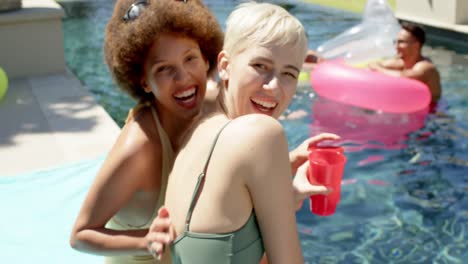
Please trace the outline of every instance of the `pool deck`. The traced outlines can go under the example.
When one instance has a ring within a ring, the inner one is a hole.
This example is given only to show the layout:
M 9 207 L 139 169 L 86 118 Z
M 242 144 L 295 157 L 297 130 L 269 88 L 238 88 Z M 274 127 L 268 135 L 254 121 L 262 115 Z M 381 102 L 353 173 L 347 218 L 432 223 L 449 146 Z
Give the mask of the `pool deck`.
M 396 17 L 400 20 L 408 21 L 434 28 L 446 31 L 449 33 L 457 33 L 463 35 L 468 35 L 468 19 L 466 13 L 461 11 L 457 13 L 457 9 L 464 10 L 468 7 L 468 2 L 465 0 L 454 0 L 450 1 L 442 0 L 435 0 L 431 1 L 423 0 L 387 0 L 394 11 Z M 368 0 L 301 0 L 304 2 L 358 13 L 362 13 Z
M 0 176 L 10 176 L 92 159 L 101 156 L 109 151 L 121 130 L 118 126 L 81 83 L 66 67 L 64 55 L 62 24 L 61 20 L 65 14 L 63 9 L 54 0 L 23 0 L 21 9 L 0 13 L 0 36 L 9 36 L 1 40 L 0 65 L 9 77 L 8 91 L 0 103 Z
M 70 71 L 34 77 L 17 78 L 10 81 L 8 92 L 5 97 L 0 103 L 0 176 L 9 176 L 91 159 L 99 156 L 108 152 L 118 135 L 120 129 L 103 108 L 98 104 L 90 93 Z

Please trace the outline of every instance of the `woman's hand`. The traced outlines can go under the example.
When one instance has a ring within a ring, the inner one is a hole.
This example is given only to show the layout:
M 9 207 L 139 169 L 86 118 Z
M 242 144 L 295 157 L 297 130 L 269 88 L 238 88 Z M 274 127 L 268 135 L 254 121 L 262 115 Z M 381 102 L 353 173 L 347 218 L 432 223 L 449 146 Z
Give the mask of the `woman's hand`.
M 296 210 L 299 210 L 302 206 L 304 199 L 312 195 L 323 194 L 328 194 L 331 190 L 322 185 L 312 185 L 309 181 L 307 177 L 307 172 L 309 168 L 309 163 L 305 161 L 298 169 L 295 177 L 293 181 L 293 186 L 295 198 Z
M 340 138 L 338 135 L 330 133 L 321 133 L 321 134 L 311 137 L 307 139 L 295 149 L 289 153 L 290 160 L 292 172 L 294 176 L 296 173 L 298 168 L 308 160 L 309 148 L 309 146 L 313 146 L 316 145 L 325 140 L 339 140 Z
M 293 181 L 293 186 L 295 194 L 296 208 L 297 211 L 302 207 L 303 200 L 311 195 L 322 194 L 326 194 L 330 192 L 325 186 L 321 185 L 311 185 L 307 178 L 307 173 L 309 166 L 308 162 L 309 147 L 316 145 L 325 140 L 337 140 L 341 138 L 339 136 L 331 133 L 322 133 L 318 135 L 307 139 L 289 154 L 291 167 L 293 174 L 295 177 Z
M 170 219 L 168 210 L 163 205 L 158 211 L 158 215 L 153 221 L 146 236 L 147 248 L 151 255 L 156 259 L 161 260 L 165 250 L 166 246 L 170 244 L 176 238 L 175 230 Z

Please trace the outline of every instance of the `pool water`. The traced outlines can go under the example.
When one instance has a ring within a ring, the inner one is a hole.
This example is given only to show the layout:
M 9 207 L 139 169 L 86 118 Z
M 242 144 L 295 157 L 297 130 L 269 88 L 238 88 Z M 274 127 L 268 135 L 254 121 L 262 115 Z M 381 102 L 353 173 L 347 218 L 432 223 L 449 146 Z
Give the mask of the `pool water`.
M 347 161 L 342 188 L 341 201 L 335 214 L 329 217 L 321 217 L 311 214 L 308 201 L 297 214 L 299 233 L 306 263 L 462 263 L 468 259 L 468 175 L 468 119 L 466 115 L 468 102 L 468 50 L 434 41 L 430 37 L 424 51 L 436 64 L 441 74 L 443 90 L 443 96 L 436 108 L 428 114 L 392 114 L 371 112 L 318 98 L 308 84 L 301 84 L 288 111 L 302 110 L 307 112 L 307 116 L 299 119 L 282 121 L 286 129 L 291 149 L 311 135 L 323 131 L 335 132 L 341 134 L 346 150 Z M 65 48 L 67 64 L 118 124 L 122 125 L 128 110 L 135 102 L 115 87 L 103 62 L 102 50 L 105 25 L 111 14 L 113 1 L 109 0 L 91 1 L 62 2 L 68 16 L 64 20 Z M 288 9 L 304 23 L 310 39 L 309 46 L 313 48 L 359 22 L 359 15 L 292 1 L 282 1 L 288 3 Z M 227 15 L 238 2 L 230 1 L 208 0 L 206 4 L 216 13 L 218 19 L 224 23 Z

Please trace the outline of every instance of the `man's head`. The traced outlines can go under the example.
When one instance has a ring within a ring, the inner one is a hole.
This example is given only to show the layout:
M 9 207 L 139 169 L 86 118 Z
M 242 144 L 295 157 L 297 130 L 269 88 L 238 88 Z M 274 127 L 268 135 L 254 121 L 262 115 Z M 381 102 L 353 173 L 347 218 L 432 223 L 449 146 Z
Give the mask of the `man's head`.
M 398 34 L 396 42 L 396 46 L 397 52 L 399 57 L 403 59 L 410 57 L 416 56 L 420 56 L 421 49 L 425 41 L 425 34 L 424 30 L 420 27 L 416 25 L 407 23 L 402 23 L 402 28 Z

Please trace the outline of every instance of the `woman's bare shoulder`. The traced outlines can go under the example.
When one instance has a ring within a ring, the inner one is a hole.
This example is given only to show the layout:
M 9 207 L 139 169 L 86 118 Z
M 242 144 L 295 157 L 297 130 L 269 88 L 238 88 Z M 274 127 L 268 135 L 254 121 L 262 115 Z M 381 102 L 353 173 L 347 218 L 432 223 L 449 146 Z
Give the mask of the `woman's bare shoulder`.
M 142 166 L 144 164 L 150 164 L 156 161 L 160 160 L 162 148 L 156 125 L 152 116 L 150 108 L 141 109 L 133 118 L 129 119 L 123 127 L 119 136 L 111 151 L 109 156 L 118 162 L 122 162 L 129 166 L 137 168 Z M 159 162 L 154 163 L 158 164 Z
M 117 140 L 114 144 L 99 172 L 97 177 L 105 181 L 113 179 L 126 182 L 131 182 L 134 187 L 138 189 L 150 186 L 155 186 L 158 173 L 160 173 L 162 164 L 161 159 L 163 154 L 156 127 L 154 123 L 151 119 L 151 111 L 148 113 L 140 112 L 131 119 L 123 126 L 120 134 Z
M 284 137 L 285 135 L 284 130 L 279 121 L 269 116 L 261 114 L 249 114 L 237 118 L 233 120 L 229 126 L 230 133 L 234 133 L 239 135 L 243 140 L 250 141 L 268 142 L 268 141 Z
M 137 151 L 142 148 L 149 148 L 154 147 L 160 145 L 160 140 L 159 135 L 155 121 L 152 113 L 151 108 L 147 107 L 142 109 L 135 114 L 134 117 L 128 120 L 122 129 L 121 137 L 127 148 Z
M 256 155 L 264 155 L 288 145 L 284 129 L 278 121 L 270 116 L 259 114 L 250 114 L 232 120 L 223 133 L 222 137 L 224 142 L 225 148 L 233 150 L 232 153 L 242 157 L 247 160 L 256 157 Z
M 243 183 L 251 184 L 265 177 L 269 177 L 274 173 L 281 175 L 291 175 L 289 161 L 287 137 L 284 130 L 280 123 L 275 119 L 266 115 L 257 114 L 244 116 L 234 119 L 226 128 L 225 134 L 223 133 L 219 151 L 221 154 L 223 164 L 229 164 L 229 168 L 235 168 L 236 176 L 242 175 Z

